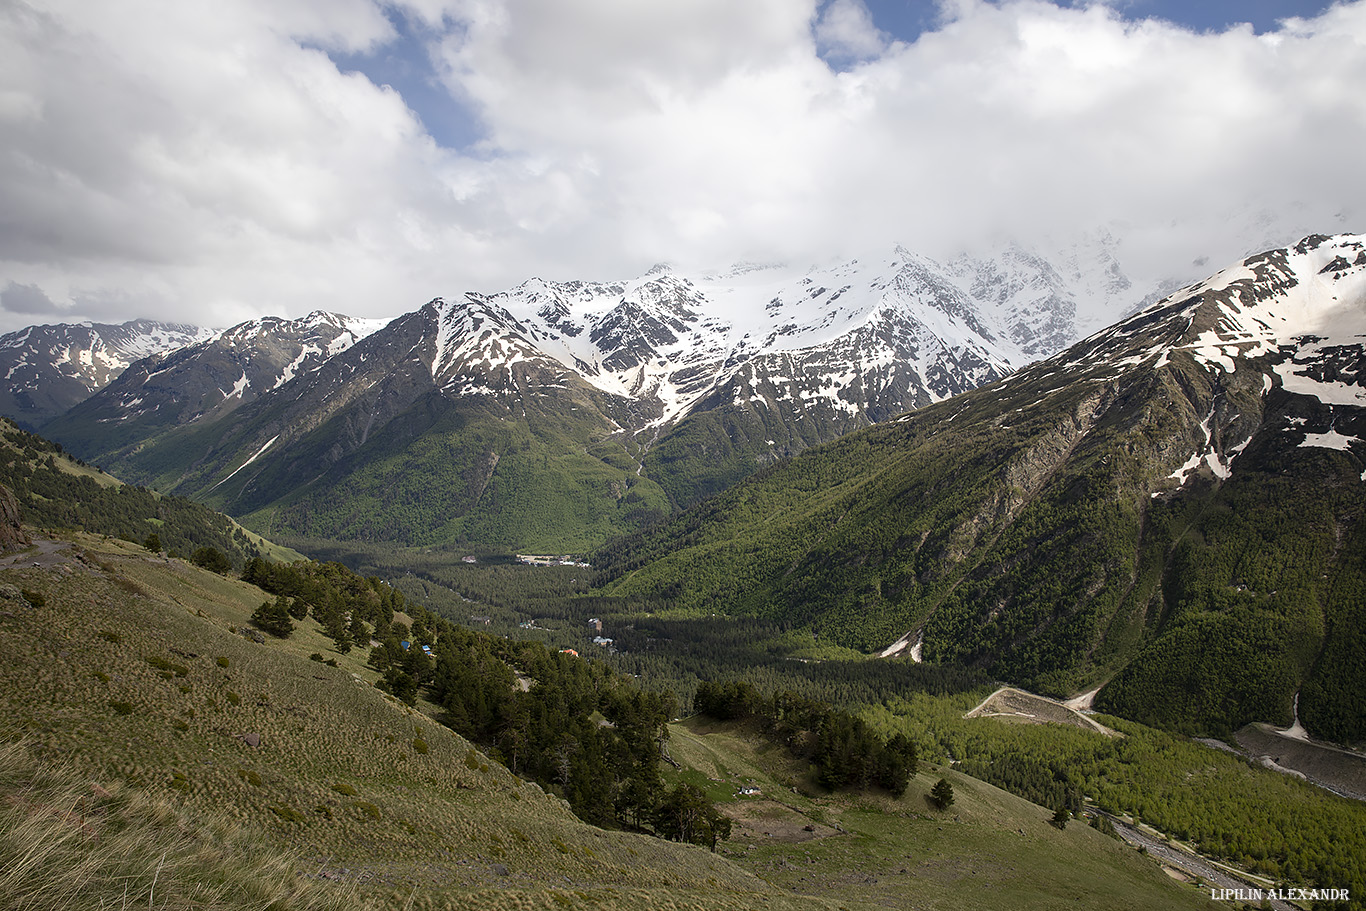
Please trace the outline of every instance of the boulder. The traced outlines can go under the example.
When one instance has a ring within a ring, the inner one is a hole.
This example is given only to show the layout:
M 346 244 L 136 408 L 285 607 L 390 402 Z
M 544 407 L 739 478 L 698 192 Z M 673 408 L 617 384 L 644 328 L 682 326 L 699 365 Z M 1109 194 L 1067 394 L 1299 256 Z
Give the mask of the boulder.
M 0 554 L 22 549 L 31 545 L 31 539 L 23 528 L 19 505 L 10 489 L 0 485 Z

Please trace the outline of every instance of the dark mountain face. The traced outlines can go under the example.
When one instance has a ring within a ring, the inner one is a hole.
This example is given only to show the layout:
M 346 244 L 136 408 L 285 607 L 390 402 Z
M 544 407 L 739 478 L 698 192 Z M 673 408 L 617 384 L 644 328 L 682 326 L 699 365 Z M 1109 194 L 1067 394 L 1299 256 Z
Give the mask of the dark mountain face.
M 408 544 L 457 540 L 501 548 L 527 543 L 546 544 L 566 535 L 581 546 L 608 536 L 623 516 L 638 512 L 657 515 L 668 506 L 659 490 L 634 474 L 638 467 L 620 443 L 606 442 L 630 407 L 568 374 L 560 364 L 533 355 L 515 319 L 495 308 L 467 300 L 451 307 L 438 300 L 397 320 L 305 373 L 236 407 L 229 416 L 197 420 L 152 441 L 133 444 L 112 464 L 141 482 L 187 492 L 279 533 Z
M 649 533 L 612 545 L 595 558 L 615 595 L 671 598 L 682 608 L 775 616 L 842 644 L 878 651 L 908 633 L 926 660 L 961 661 L 989 668 L 999 677 L 1060 694 L 1103 683 L 1098 705 L 1165 726 L 1221 732 L 1253 719 L 1290 723 L 1291 697 L 1299 691 L 1301 717 L 1311 730 L 1342 741 L 1366 737 L 1361 701 L 1352 696 L 1353 665 L 1366 650 L 1362 592 L 1366 555 L 1365 436 L 1366 248 L 1361 237 L 1309 238 L 1296 247 L 1254 257 L 1008 378 L 805 453 L 676 517 Z
M 126 447 L 140 448 L 168 431 L 217 420 L 300 375 L 307 375 L 377 326 L 342 316 L 318 312 L 299 320 L 268 318 L 246 322 L 195 344 L 138 360 L 97 392 L 47 424 L 44 431 L 75 449 L 112 463 Z
M 569 550 L 589 547 L 743 479 L 788 455 L 1002 378 L 1082 325 L 1072 286 L 1095 285 L 1095 276 L 1073 263 L 1067 278 L 1044 259 L 1013 248 L 993 258 L 942 265 L 898 247 L 891 255 L 802 271 L 773 267 L 741 267 L 722 275 L 685 276 L 662 266 L 633 281 L 611 283 L 531 281 L 501 294 L 439 300 L 354 344 L 366 331 L 335 317 L 257 321 L 157 362 L 146 362 L 45 429 L 74 451 L 135 481 L 199 497 L 288 533 L 526 548 Z M 553 523 L 538 515 L 539 505 L 555 503 Z
M 1021 358 L 992 311 L 959 287 L 952 271 L 900 249 L 888 260 L 796 274 L 768 268 L 690 279 L 661 266 L 633 283 L 531 282 L 501 294 L 438 300 L 356 343 L 363 333 L 342 318 L 318 314 L 297 323 L 266 319 L 236 328 L 215 339 L 138 365 L 47 429 L 74 451 L 133 480 L 200 497 L 240 515 L 256 514 L 278 532 L 405 541 L 451 541 L 560 550 L 588 547 L 742 479 L 787 454 L 1005 376 Z
M 99 324 L 66 324 L 35 326 L 0 337 L 0 373 L 6 380 L 0 387 L 0 412 L 31 430 L 39 427 L 82 401 L 120 375 L 135 360 L 187 346 L 208 337 L 211 332 L 193 326 L 136 320 L 119 325 Z

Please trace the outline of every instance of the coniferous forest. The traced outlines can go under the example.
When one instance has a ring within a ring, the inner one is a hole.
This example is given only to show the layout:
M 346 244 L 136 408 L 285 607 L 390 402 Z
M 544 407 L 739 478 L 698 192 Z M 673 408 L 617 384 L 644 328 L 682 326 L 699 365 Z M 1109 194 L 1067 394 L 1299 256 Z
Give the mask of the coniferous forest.
M 423 687 L 442 709 L 441 720 L 517 774 L 562 797 L 580 818 L 599 826 L 633 828 L 713 847 L 728 831 L 713 806 L 683 785 L 666 789 L 659 767 L 675 705 L 673 693 L 646 690 L 605 664 L 554 651 L 540 643 L 505 639 L 457 626 L 375 577 L 362 577 L 338 563 L 274 564 L 255 558 L 244 567 L 243 579 L 278 597 L 295 618 L 313 617 L 333 640 L 338 651 L 369 649 L 368 663 L 384 676 L 378 684 L 400 699 L 413 705 Z
M 262 555 L 260 544 L 227 517 L 184 497 L 163 495 L 144 487 L 125 485 L 65 452 L 60 445 L 17 428 L 11 421 L 0 419 L 3 453 L 0 457 L 0 484 L 12 490 L 27 524 L 44 528 L 79 530 L 144 544 L 154 534 L 159 549 L 189 558 L 203 547 L 225 556 L 231 565 L 240 567 L 248 558 Z M 62 462 L 67 470 L 57 470 Z

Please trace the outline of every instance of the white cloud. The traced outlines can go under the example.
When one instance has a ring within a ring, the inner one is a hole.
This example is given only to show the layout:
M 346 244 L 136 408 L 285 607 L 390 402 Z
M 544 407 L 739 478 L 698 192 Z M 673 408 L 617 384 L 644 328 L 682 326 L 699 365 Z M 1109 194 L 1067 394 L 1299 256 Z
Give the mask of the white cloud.
M 883 34 L 875 26 L 870 12 L 861 0 L 833 0 L 821 13 L 815 27 L 815 36 L 819 47 L 827 54 L 836 60 L 864 60 L 874 57 L 884 50 L 887 42 Z
M 503 287 L 530 276 L 622 278 L 659 260 L 710 265 L 746 258 L 805 260 L 900 242 L 935 254 L 1001 231 L 1027 238 L 1106 224 L 1124 225 L 1129 261 L 1159 273 L 1175 258 L 1236 256 L 1249 231 L 1276 229 L 1228 223 L 1231 211 L 1293 212 L 1305 226 L 1361 230 L 1332 220 L 1340 212 L 1366 213 L 1357 159 L 1366 142 L 1366 2 L 1345 4 L 1262 37 L 1247 28 L 1198 35 L 1165 23 L 1130 23 L 1103 5 L 1071 10 L 1036 0 L 957 0 L 943 7 L 943 27 L 910 44 L 886 41 L 857 0 L 648 3 L 632 0 L 355 0 L 127 0 L 19 0 L 0 6 L 0 281 L 37 288 L 74 315 L 160 316 L 218 326 L 259 313 L 297 314 L 319 306 L 367 316 L 405 311 L 434 295 Z M 381 50 L 396 34 L 386 15 L 411 15 L 435 36 L 442 81 L 479 122 L 485 141 L 466 155 L 437 147 L 397 93 L 338 70 L 325 52 Z M 1 329 L 23 325 L 24 315 L 9 307 Z

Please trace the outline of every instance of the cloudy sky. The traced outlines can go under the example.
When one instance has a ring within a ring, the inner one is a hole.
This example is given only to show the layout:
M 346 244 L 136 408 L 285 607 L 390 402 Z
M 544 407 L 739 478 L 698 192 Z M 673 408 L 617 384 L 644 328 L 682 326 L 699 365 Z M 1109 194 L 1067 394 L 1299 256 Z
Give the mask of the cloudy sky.
M 156 317 L 219 327 L 263 313 L 298 316 L 318 307 L 363 316 L 398 315 L 435 296 L 505 288 L 530 277 L 625 279 L 661 260 L 696 269 L 745 260 L 805 262 L 903 245 L 937 256 L 1006 236 L 1029 240 L 1108 226 L 1124 238 L 1126 262 L 1137 273 L 1202 256 L 1233 256 L 1261 219 L 1330 231 L 1365 231 L 1366 1 L 996 0 L 0 0 L 0 332 L 39 322 Z

